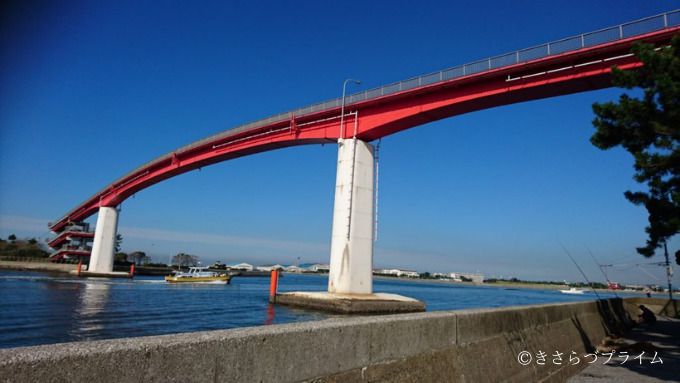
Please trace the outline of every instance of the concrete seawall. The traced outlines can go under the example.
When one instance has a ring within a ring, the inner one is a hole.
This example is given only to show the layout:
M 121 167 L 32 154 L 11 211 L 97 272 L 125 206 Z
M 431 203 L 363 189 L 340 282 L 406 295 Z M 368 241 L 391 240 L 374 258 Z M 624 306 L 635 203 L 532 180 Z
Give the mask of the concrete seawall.
M 21 261 L 10 261 L 0 260 L 0 269 L 19 270 L 35 270 L 44 271 L 69 272 L 77 269 L 77 264 L 66 264 L 36 261 L 37 262 Z
M 36 381 L 104 382 L 192 381 L 285 382 L 307 381 L 322 382 L 375 382 L 448 381 L 452 382 L 535 381 L 563 381 L 587 365 L 584 361 L 576 366 L 569 363 L 570 354 L 582 357 L 607 334 L 627 329 L 631 316 L 626 310 L 636 307 L 619 299 L 598 301 L 502 308 L 343 318 L 320 321 L 182 334 L 51 345 L 0 350 L 0 381 L 32 382 Z M 540 350 L 548 354 L 544 366 L 533 362 L 522 366 L 517 357 L 523 350 L 535 356 Z M 552 353 L 563 352 L 562 366 L 552 363 Z

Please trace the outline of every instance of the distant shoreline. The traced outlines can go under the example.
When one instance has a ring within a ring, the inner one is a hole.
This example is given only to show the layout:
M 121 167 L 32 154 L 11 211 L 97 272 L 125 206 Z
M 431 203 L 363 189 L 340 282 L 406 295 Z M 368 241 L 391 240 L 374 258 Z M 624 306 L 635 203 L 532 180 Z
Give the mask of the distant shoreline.
M 20 271 L 38 271 L 61 272 L 68 273 L 73 270 L 76 270 L 77 266 L 78 265 L 72 264 L 41 262 L 17 261 L 12 261 L 0 260 L 0 269 Z
M 522 283 L 499 282 L 491 283 L 464 282 L 460 281 L 435 279 L 404 278 L 379 276 L 374 276 L 374 279 L 411 282 L 420 283 L 433 283 L 466 286 L 493 287 L 505 287 L 520 288 L 535 289 L 556 290 L 570 288 L 566 285 L 562 285 Z
M 506 288 L 530 289 L 549 290 L 560 290 L 570 288 L 566 285 L 519 283 L 502 282 L 488 283 L 462 282 L 451 280 L 430 279 L 408 278 L 377 276 L 373 275 L 374 280 L 396 281 L 414 283 L 430 283 L 463 286 L 493 287 Z M 43 271 L 62 272 L 67 273 L 77 268 L 77 265 L 71 264 L 59 264 L 40 262 L 30 262 L 6 261 L 0 260 L 0 269 L 20 271 Z M 638 291 L 613 290 L 603 289 L 595 289 L 596 292 L 602 292 L 646 295 L 646 292 Z M 314 273 L 301 273 L 304 275 L 310 275 L 327 276 L 327 273 L 322 274 Z M 651 295 L 668 295 L 664 292 L 650 292 Z M 586 291 L 592 291 L 592 289 L 582 288 Z M 296 273 L 284 273 L 287 274 L 298 274 Z
M 379 280 L 399 281 L 419 283 L 429 283 L 446 284 L 462 286 L 494 287 L 503 288 L 533 289 L 544 290 L 561 290 L 570 288 L 566 284 L 562 285 L 531 283 L 520 283 L 502 282 L 488 283 L 462 282 L 450 280 L 427 279 L 405 278 L 394 277 L 374 276 L 374 279 Z M 646 292 L 638 291 L 619 290 L 599 289 L 594 289 L 597 293 L 620 293 L 646 295 Z M 667 292 L 650 292 L 651 295 L 667 295 Z M 592 292 L 593 289 L 585 288 L 580 288 L 587 292 Z

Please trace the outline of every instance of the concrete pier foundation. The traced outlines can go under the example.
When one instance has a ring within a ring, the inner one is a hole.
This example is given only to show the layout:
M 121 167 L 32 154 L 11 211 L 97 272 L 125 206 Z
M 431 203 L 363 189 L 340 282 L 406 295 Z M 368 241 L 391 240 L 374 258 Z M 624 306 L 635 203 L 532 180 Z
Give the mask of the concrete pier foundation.
M 298 292 L 275 295 L 275 303 L 333 312 L 365 314 L 374 313 L 399 313 L 425 311 L 425 302 L 393 294 L 373 294 L 373 255 L 374 169 L 374 149 L 371 144 L 355 139 L 339 139 L 339 143 L 331 247 L 328 292 Z
M 113 265 L 118 219 L 118 210 L 114 207 L 100 207 L 96 224 L 94 240 L 89 266 L 87 272 L 88 275 L 104 274 L 113 274 Z
M 374 149 L 371 144 L 355 139 L 340 139 L 339 143 L 331 245 L 330 266 L 328 292 L 344 294 L 369 294 L 373 293 L 372 278 L 373 252 L 373 207 L 374 173 Z
M 324 311 L 346 314 L 387 314 L 417 312 L 421 312 L 426 310 L 426 306 L 425 302 L 395 294 L 384 293 L 364 294 L 343 294 L 323 292 L 294 292 L 292 293 L 284 293 L 276 295 L 276 303 L 286 305 L 290 305 Z

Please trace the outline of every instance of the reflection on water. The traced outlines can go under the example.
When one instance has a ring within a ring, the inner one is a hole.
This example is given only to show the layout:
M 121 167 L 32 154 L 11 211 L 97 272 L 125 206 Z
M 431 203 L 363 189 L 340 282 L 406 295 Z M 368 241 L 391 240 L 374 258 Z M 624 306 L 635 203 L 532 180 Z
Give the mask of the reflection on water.
M 99 330 L 103 328 L 104 324 L 99 320 L 98 315 L 106 310 L 111 292 L 111 285 L 107 284 L 91 283 L 85 283 L 84 288 L 80 288 L 80 301 L 76 308 L 75 313 L 74 320 L 78 330 L 84 332 Z M 82 335 L 77 338 L 83 339 Z
M 264 322 L 265 325 L 270 325 L 274 323 L 275 315 L 275 305 L 271 303 L 267 305 L 266 312 L 266 318 Z
M 317 320 L 340 316 L 286 306 L 269 304 L 269 278 L 234 278 L 231 284 L 168 284 L 160 277 L 137 277 L 133 279 L 94 279 L 69 277 L 62 274 L 51 275 L 37 272 L 14 272 L 0 270 L 0 348 L 78 341 L 213 330 Z M 594 294 L 568 295 L 553 291 L 533 290 L 507 290 L 500 288 L 375 280 L 374 285 L 375 291 L 399 294 L 426 301 L 428 311 L 547 303 L 595 299 Z M 287 274 L 280 282 L 279 291 L 323 291 L 327 289 L 328 276 Z

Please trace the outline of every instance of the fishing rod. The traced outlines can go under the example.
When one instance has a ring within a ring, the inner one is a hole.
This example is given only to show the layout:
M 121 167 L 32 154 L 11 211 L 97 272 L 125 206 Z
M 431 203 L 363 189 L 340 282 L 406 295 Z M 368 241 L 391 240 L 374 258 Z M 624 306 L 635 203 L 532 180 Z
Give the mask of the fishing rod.
M 602 267 L 597 260 L 592 252 L 584 242 L 584 246 L 595 262 L 605 278 L 607 282 L 608 287 L 612 285 L 606 274 L 603 270 Z M 616 290 L 612 289 L 613 292 L 616 298 L 617 297 L 618 299 L 618 296 L 616 292 Z
M 572 261 L 584 277 L 588 284 L 596 295 L 599 301 L 601 299 L 599 295 L 590 282 L 582 270 L 578 265 L 574 259 L 565 247 L 561 242 L 558 242 L 562 248 Z

